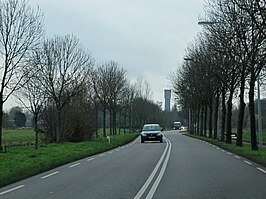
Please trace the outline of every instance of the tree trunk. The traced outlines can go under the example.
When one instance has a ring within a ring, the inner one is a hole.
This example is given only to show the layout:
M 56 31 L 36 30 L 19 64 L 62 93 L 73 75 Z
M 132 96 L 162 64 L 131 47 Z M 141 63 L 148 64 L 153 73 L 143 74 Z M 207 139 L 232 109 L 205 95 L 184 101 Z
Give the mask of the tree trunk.
M 219 118 L 218 119 L 219 112 L 219 99 L 220 95 L 218 94 L 217 93 L 215 100 L 215 106 L 214 113 L 215 111 L 214 116 L 214 139 L 216 140 L 217 138 L 219 126 L 218 127 L 219 121 L 218 122 Z
M 98 106 L 95 106 L 95 124 L 96 134 L 96 138 L 98 138 L 99 137 L 98 132 Z
M 208 108 L 207 103 L 204 107 L 204 137 L 207 137 L 207 126 L 208 112 Z
M 254 98 L 255 79 L 251 77 L 250 83 L 249 98 L 249 104 L 250 120 L 250 125 L 251 141 L 251 146 L 252 150 L 258 150 L 256 134 L 256 125 L 255 120 L 256 122 L 255 115 Z
M 57 126 L 55 134 L 55 142 L 59 142 L 61 138 L 60 139 L 61 135 L 60 137 L 61 133 L 61 112 L 60 108 L 57 107 Z
M 203 134 L 204 128 L 204 108 L 202 105 L 200 108 L 200 136 L 201 136 L 205 135 Z
M 200 130 L 200 126 L 201 122 L 200 117 L 201 113 L 201 109 L 200 104 L 197 110 L 197 128 L 196 126 L 197 130 L 196 128 L 197 134 L 197 135 L 201 135 Z
M 103 111 L 103 137 L 106 137 L 106 109 L 104 106 Z
M 127 116 L 127 112 L 125 109 L 123 120 L 123 129 L 125 135 L 126 133 L 126 126 Z
M 112 127 L 113 123 L 112 116 L 112 112 L 110 108 L 109 110 L 109 135 L 112 136 L 113 134 L 113 125 Z
M 117 126 L 116 122 L 117 112 L 116 114 L 115 110 L 113 110 L 113 135 L 117 135 Z
M 0 152 L 4 151 L 3 150 L 3 142 L 2 137 L 3 137 L 2 133 L 3 134 L 2 130 L 3 122 L 3 97 L 1 91 L 0 93 L 0 110 L 1 108 L 0 112 L 1 110 L 0 115 Z
M 227 102 L 227 121 L 226 126 L 227 124 L 226 128 L 227 126 L 226 131 L 227 131 L 226 136 L 226 143 L 232 143 L 231 134 L 232 136 L 232 127 L 231 123 L 232 117 L 232 103 L 233 93 L 231 90 L 228 101 Z
M 34 115 L 34 124 L 35 138 L 35 149 L 38 149 L 38 141 L 39 143 L 38 139 L 39 141 L 38 136 L 38 130 L 39 132 L 38 127 L 38 115 L 36 112 Z
M 244 120 L 245 108 L 246 105 L 244 101 L 245 82 L 245 79 L 243 75 L 241 77 L 240 96 L 239 94 L 240 102 L 238 117 L 237 133 L 237 137 L 236 146 L 243 146 L 242 138 L 243 132 L 243 124 Z
M 213 109 L 212 104 L 213 106 L 212 100 L 211 98 L 209 108 L 209 138 L 212 138 L 212 121 L 213 113 Z
M 225 90 L 226 89 L 223 89 L 222 96 L 222 114 L 221 129 L 221 141 L 223 142 L 225 139 L 225 129 L 226 113 L 226 104 L 225 99 L 226 101 L 225 96 L 226 98 L 225 93 L 226 95 Z

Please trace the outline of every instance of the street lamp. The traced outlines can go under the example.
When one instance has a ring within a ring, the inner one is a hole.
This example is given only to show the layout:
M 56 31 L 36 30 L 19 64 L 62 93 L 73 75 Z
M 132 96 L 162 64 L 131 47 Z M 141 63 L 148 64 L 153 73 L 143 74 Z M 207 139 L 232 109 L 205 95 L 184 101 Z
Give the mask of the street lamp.
M 198 25 L 213 25 L 221 22 L 211 21 L 200 21 L 199 20 Z
M 193 59 L 191 58 L 185 57 L 184 60 L 187 61 L 193 61 Z
M 189 117 L 188 130 L 190 134 L 191 128 L 191 109 L 189 106 Z M 184 59 L 187 63 L 187 65 L 189 61 L 193 61 L 193 59 L 188 57 L 185 57 Z

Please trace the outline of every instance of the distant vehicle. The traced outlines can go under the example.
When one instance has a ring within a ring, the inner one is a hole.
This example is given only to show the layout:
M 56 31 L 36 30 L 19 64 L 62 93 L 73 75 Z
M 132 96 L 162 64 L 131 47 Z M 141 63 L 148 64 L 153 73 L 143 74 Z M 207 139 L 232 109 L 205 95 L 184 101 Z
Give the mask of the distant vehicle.
M 181 122 L 174 122 L 174 130 L 181 130 Z
M 163 140 L 163 135 L 161 131 L 161 128 L 159 124 L 145 124 L 143 127 L 141 134 L 141 143 L 144 143 L 146 141 L 160 141 L 162 144 Z

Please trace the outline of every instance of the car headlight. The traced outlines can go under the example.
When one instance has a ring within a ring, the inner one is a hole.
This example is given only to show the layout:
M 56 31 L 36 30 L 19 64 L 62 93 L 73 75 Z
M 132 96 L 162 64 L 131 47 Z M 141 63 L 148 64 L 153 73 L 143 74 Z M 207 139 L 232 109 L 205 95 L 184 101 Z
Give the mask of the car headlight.
M 144 133 L 141 133 L 142 136 L 148 136 Z

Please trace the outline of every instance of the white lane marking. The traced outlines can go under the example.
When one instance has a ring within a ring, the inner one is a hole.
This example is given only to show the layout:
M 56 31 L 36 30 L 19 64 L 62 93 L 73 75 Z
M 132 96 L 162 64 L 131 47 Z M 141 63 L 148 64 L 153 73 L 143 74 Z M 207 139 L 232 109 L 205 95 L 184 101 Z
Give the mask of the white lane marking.
M 90 158 L 86 160 L 88 162 L 94 160 L 96 158 Z
M 107 152 L 110 154 L 111 154 L 114 152 L 112 151 Z
M 166 169 L 166 167 L 168 163 L 171 151 L 171 145 L 172 145 L 170 141 L 170 139 L 169 141 L 166 137 L 165 139 L 169 142 L 169 147 L 167 155 L 162 167 L 160 172 L 157 178 L 149 192 L 146 198 L 147 199 L 152 199 L 154 194 L 157 189 L 160 182 L 163 176 Z
M 105 156 L 107 154 L 100 154 L 102 155 L 98 155 L 101 157 Z
M 54 172 L 45 176 L 44 176 L 40 178 L 45 179 L 49 177 L 50 177 L 59 173 L 59 171 L 55 171 L 57 172 Z
M 225 150 L 222 150 L 220 151 L 225 152 Z
M 121 149 L 125 149 L 124 145 Z
M 0 195 L 3 195 L 16 190 L 21 188 L 25 187 L 25 185 L 22 185 L 15 187 L 5 191 L 1 192 Z
M 227 153 L 228 155 L 232 155 L 232 153 L 228 152 Z
M 240 159 L 240 157 L 235 155 L 234 157 L 237 159 Z
M 266 174 L 266 171 L 264 169 L 257 167 L 257 169 Z
M 244 160 L 244 162 L 250 165 L 253 164 L 251 162 Z
M 121 149 L 117 149 L 115 151 L 117 152 Z
M 139 191 L 134 198 L 135 199 L 140 199 L 141 197 L 144 193 L 155 176 L 155 175 L 157 172 L 165 156 L 168 149 L 169 144 L 170 143 L 166 142 L 167 143 L 164 151 L 162 155 L 154 169 L 149 177 L 145 183 Z
M 70 165 L 69 168 L 72 168 L 77 166 L 81 164 L 82 163 L 75 163 L 77 164 Z
M 220 148 L 216 147 L 217 150 L 220 150 Z

